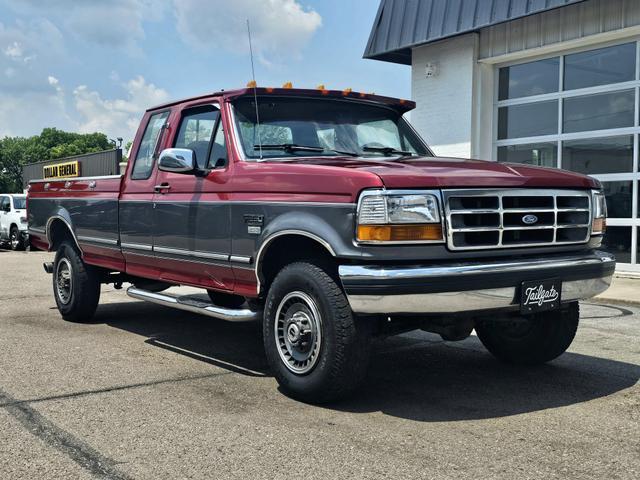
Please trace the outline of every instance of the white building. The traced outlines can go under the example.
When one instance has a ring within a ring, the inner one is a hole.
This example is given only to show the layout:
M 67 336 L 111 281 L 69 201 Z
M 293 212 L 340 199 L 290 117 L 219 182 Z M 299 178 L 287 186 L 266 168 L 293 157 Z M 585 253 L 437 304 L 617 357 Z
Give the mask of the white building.
M 607 193 L 609 211 L 608 230 L 605 241 L 610 251 L 615 252 L 623 270 L 640 271 L 640 168 L 639 164 L 640 34 L 640 0 L 382 0 L 364 57 L 409 65 L 412 69 L 412 97 L 418 104 L 410 119 L 438 155 L 525 163 L 563 168 L 592 175 L 602 181 Z

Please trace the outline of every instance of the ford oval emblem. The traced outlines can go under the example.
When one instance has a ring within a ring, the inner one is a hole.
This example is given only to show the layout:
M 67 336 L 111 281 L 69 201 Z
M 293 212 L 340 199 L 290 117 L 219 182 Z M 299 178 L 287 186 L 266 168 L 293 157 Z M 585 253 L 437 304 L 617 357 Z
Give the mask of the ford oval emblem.
M 538 222 L 538 218 L 537 216 L 532 214 L 529 214 L 522 217 L 522 222 L 527 225 L 533 225 L 537 223 Z

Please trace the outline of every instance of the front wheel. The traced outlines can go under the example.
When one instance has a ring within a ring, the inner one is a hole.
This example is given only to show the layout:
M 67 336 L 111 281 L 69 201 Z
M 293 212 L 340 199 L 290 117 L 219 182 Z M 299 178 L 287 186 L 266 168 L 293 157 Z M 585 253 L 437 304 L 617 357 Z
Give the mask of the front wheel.
M 359 386 L 365 376 L 369 360 L 371 336 L 368 324 L 354 317 L 344 294 L 336 282 L 327 271 L 313 264 L 299 262 L 284 267 L 276 277 L 267 295 L 263 327 L 263 334 L 266 357 L 283 391 L 294 398 L 314 403 L 324 403 L 346 396 Z
M 475 326 L 478 337 L 485 347 L 497 358 L 508 363 L 531 365 L 541 364 L 553 360 L 565 352 L 571 344 L 576 334 L 579 321 L 579 304 L 575 302 L 559 310 L 541 313 L 516 319 L 512 322 L 502 321 L 490 321 L 481 323 Z
M 53 285 L 54 295 L 59 312 L 65 320 L 76 322 L 88 322 L 93 317 L 99 301 L 101 284 L 98 270 L 94 267 L 85 264 L 74 245 L 66 241 L 59 246 L 56 254 L 53 271 Z

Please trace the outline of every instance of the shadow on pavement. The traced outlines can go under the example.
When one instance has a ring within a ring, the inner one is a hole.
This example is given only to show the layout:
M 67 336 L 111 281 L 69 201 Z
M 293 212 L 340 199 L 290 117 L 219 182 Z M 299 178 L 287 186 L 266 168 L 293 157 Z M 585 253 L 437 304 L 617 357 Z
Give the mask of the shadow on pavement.
M 231 323 L 143 302 L 128 302 L 124 303 L 101 304 L 94 318 L 95 322 L 102 323 L 146 337 L 145 343 L 177 353 L 235 372 L 251 376 L 269 376 L 269 369 L 263 352 L 261 323 Z
M 555 361 L 539 367 L 517 367 L 501 364 L 486 352 L 475 336 L 461 342 L 443 342 L 435 335 L 419 333 L 406 336 L 392 337 L 376 343 L 367 379 L 361 390 L 353 398 L 323 408 L 356 413 L 381 412 L 392 416 L 419 421 L 453 421 L 495 418 L 577 404 L 606 396 L 633 386 L 640 380 L 640 366 L 623 362 L 568 352 Z M 242 374 L 268 377 L 269 371 L 263 351 L 261 325 L 257 323 L 233 324 L 141 302 L 100 305 L 95 320 L 145 337 L 147 343 Z

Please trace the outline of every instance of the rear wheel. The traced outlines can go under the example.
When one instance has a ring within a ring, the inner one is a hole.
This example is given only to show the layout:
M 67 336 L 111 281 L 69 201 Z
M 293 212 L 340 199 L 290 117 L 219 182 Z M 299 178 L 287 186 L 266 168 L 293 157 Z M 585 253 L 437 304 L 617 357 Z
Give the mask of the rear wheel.
M 24 243 L 22 239 L 18 229 L 14 224 L 10 230 L 9 242 L 11 250 L 16 251 L 24 249 Z
M 476 326 L 477 335 L 485 347 L 497 358 L 508 363 L 533 365 L 548 362 L 563 354 L 571 344 L 576 334 L 579 321 L 579 304 L 575 302 L 562 309 L 519 318 L 512 322 L 502 321 L 496 321 L 484 322 Z
M 263 328 L 263 336 L 267 359 L 283 391 L 292 397 L 315 403 L 327 402 L 346 396 L 358 387 L 365 376 L 369 360 L 371 335 L 369 325 L 355 318 L 340 287 L 327 271 L 315 265 L 301 262 L 288 265 L 281 270 L 271 285 L 266 301 Z
M 101 284 L 98 270 L 94 267 L 85 264 L 76 248 L 72 243 L 66 241 L 61 243 L 56 254 L 53 271 L 53 285 L 54 295 L 59 312 L 65 320 L 76 322 L 89 322 L 93 316 L 99 301 Z

